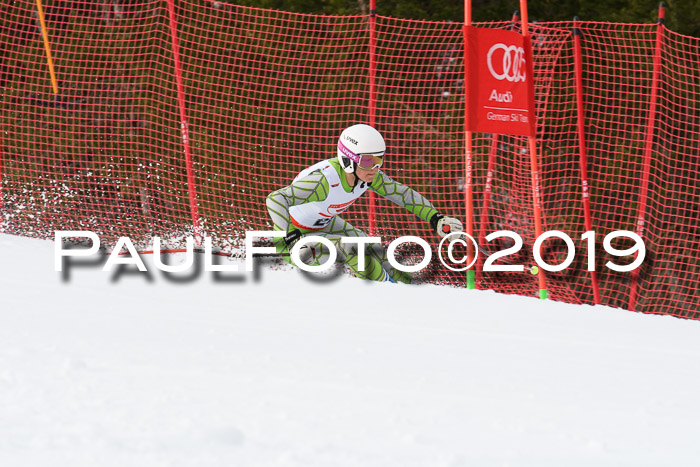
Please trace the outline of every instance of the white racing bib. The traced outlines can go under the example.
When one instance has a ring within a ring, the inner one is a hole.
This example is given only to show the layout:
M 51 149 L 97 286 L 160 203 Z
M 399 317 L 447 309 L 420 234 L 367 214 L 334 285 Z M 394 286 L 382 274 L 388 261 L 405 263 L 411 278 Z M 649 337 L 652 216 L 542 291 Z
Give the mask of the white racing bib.
M 345 192 L 336 169 L 327 161 L 322 161 L 301 171 L 294 181 L 301 179 L 316 170 L 321 170 L 329 185 L 329 192 L 326 200 L 306 203 L 290 207 L 289 210 L 292 224 L 297 227 L 309 230 L 321 230 L 329 224 L 333 217 L 345 211 L 368 189 L 368 185 L 363 183 L 357 186 L 349 193 Z

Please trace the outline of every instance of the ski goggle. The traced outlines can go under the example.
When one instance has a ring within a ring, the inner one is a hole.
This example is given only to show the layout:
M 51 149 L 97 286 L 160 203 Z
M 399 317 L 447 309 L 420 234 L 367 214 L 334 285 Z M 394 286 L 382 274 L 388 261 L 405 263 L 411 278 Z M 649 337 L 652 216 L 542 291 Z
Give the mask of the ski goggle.
M 359 167 L 366 170 L 371 170 L 381 168 L 384 160 L 384 156 L 379 156 L 368 154 L 359 155 L 359 161 L 357 162 Z
M 340 140 L 338 143 L 338 150 L 343 156 L 347 157 L 357 164 L 361 168 L 365 170 L 371 170 L 382 166 L 384 159 L 384 154 L 382 151 L 381 155 L 375 154 L 356 154 L 346 147 Z

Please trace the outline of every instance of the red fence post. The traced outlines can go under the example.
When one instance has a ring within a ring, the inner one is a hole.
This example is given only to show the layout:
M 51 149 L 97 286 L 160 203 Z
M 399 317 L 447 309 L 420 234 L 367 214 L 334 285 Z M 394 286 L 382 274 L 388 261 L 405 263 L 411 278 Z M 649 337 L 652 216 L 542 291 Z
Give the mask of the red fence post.
M 648 198 L 650 170 L 656 114 L 656 109 L 661 61 L 661 50 L 664 32 L 664 27 L 665 5 L 661 2 L 659 9 L 656 36 L 655 50 L 651 88 L 649 117 L 646 132 L 642 179 L 640 198 L 640 206 L 637 221 L 637 233 L 643 240 L 645 231 L 646 207 Z M 636 306 L 637 292 L 639 277 L 639 267 L 633 271 L 628 309 L 634 311 Z
M 370 0 L 369 23 L 369 125 L 376 128 L 376 0 Z M 376 196 L 374 192 L 370 190 L 369 205 L 369 232 L 370 236 L 374 236 L 376 231 Z
M 192 159 L 191 155 L 188 125 L 186 110 L 184 89 L 182 75 L 182 67 L 179 52 L 177 30 L 177 25 L 173 0 L 167 0 L 171 37 L 171 42 L 175 68 L 177 91 L 177 97 L 179 106 L 180 118 L 181 138 L 183 143 L 185 159 L 190 208 L 194 230 L 195 238 L 195 243 L 199 244 L 200 230 L 200 222 L 197 205 L 197 198 Z
M 575 76 L 577 100 L 577 118 L 580 156 L 579 161 L 581 175 L 582 199 L 584 214 L 585 231 L 593 231 L 590 209 L 589 186 L 587 171 L 587 157 L 585 131 L 585 109 L 583 95 L 582 70 L 583 66 L 582 60 L 581 37 L 581 31 L 578 25 L 578 17 L 574 17 L 574 24 L 573 32 L 574 40 L 574 48 Z M 593 295 L 595 304 L 601 304 L 597 274 L 594 269 L 590 273 Z

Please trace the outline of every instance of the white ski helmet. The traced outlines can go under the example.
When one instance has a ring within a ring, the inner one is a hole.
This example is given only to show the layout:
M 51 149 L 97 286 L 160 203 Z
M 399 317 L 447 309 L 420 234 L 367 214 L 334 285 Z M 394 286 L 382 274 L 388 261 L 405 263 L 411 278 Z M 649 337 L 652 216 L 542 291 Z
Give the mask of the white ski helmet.
M 338 159 L 345 172 L 349 173 L 353 173 L 362 156 L 372 156 L 375 158 L 383 158 L 386 148 L 385 142 L 381 134 L 374 127 L 364 124 L 356 124 L 345 129 L 341 134 L 338 141 Z

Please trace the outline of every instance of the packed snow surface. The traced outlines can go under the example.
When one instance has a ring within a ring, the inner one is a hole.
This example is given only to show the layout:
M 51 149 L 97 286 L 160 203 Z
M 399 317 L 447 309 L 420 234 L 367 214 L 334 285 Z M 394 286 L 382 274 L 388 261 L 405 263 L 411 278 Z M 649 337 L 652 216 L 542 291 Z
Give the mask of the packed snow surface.
M 0 235 L 0 466 L 140 467 L 159 466 L 349 466 L 376 467 L 445 466 L 697 466 L 700 454 L 700 322 L 599 307 L 581 306 L 437 286 L 369 283 L 345 276 L 319 283 L 292 269 L 260 268 L 257 275 L 201 272 L 168 276 L 153 268 L 152 258 L 144 257 L 150 273 L 139 273 L 133 266 L 118 273 L 102 271 L 99 264 L 72 266 L 65 275 L 54 270 L 54 242 Z

